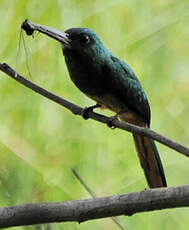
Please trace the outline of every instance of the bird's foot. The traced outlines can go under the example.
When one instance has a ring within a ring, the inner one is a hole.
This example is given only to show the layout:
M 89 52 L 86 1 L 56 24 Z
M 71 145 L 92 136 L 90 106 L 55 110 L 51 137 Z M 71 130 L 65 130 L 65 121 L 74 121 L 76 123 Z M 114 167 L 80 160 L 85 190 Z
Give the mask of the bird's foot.
M 107 124 L 108 126 L 109 127 L 113 129 L 115 129 L 116 128 L 113 123 L 118 120 L 119 120 L 119 116 L 123 113 L 125 112 L 123 111 L 118 111 L 120 112 L 116 113 L 116 115 L 109 117 L 108 120 Z
M 88 107 L 86 107 L 82 110 L 82 114 L 81 114 L 84 119 L 87 120 L 89 117 L 89 115 L 88 115 L 90 111 L 92 111 L 96 108 L 98 108 L 102 106 L 98 104 Z
M 116 116 L 112 116 L 108 118 L 107 126 L 111 128 L 111 129 L 115 129 L 116 128 L 113 123 L 118 120 L 118 118 L 119 114 L 114 115 Z

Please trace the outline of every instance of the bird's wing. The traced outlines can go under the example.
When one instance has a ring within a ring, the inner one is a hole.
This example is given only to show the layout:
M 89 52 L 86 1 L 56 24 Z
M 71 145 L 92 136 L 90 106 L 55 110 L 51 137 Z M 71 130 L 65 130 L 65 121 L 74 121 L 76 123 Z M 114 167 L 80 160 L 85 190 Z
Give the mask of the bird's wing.
M 108 78 L 109 89 L 111 89 L 113 94 L 118 96 L 121 100 L 135 112 L 141 116 L 147 123 L 149 126 L 150 122 L 150 107 L 146 96 L 138 79 L 135 74 L 130 67 L 126 63 L 114 56 L 111 56 L 111 60 L 108 61 L 113 63 L 108 63 L 104 68 L 104 74 L 109 77 Z

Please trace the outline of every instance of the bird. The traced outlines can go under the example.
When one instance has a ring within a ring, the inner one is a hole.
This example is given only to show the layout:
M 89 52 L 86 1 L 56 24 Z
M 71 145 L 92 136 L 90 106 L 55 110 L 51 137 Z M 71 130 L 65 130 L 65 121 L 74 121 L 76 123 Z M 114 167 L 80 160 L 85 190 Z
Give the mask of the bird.
M 123 121 L 142 127 L 149 128 L 150 126 L 151 114 L 149 102 L 140 82 L 134 72 L 128 64 L 116 56 L 106 48 L 97 34 L 92 30 L 88 28 L 72 28 L 65 31 L 66 36 L 62 46 L 63 53 L 69 74 L 72 81 L 79 89 L 82 92 L 97 103 L 95 106 L 88 107 L 93 109 L 96 107 L 101 106 L 115 112 L 118 117 Z M 165 175 L 161 160 L 156 146 L 153 139 L 148 137 L 139 135 L 134 133 L 133 136 L 140 163 L 143 169 L 149 188 L 166 187 L 167 185 Z

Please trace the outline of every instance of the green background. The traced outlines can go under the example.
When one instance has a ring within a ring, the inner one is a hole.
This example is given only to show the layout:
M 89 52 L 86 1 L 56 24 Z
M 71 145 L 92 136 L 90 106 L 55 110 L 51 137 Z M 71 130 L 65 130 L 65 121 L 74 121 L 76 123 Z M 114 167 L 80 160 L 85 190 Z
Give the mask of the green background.
M 34 38 L 23 35 L 28 56 L 25 55 L 23 40 L 19 47 L 20 25 L 27 18 L 34 22 L 46 25 L 60 30 L 64 30 L 72 27 L 88 27 L 96 31 L 108 48 L 118 56 L 126 61 L 136 72 L 150 101 L 152 113 L 152 128 L 162 134 L 187 146 L 189 138 L 189 47 L 189 0 L 142 0 L 103 0 L 58 0 L 54 1 L 46 0 L 0 0 L 0 39 L 1 49 L 0 62 L 6 62 L 26 77 L 45 88 L 81 106 L 93 105 L 93 102 L 84 95 L 74 86 L 69 77 L 59 43 L 41 34 L 36 34 Z M 81 117 L 74 116 L 67 110 L 35 93 L 0 73 L 0 198 L 0 205 L 3 206 L 34 202 L 46 202 L 63 201 L 72 199 L 91 198 L 71 172 L 71 168 L 76 168 L 80 175 L 97 196 L 104 196 L 138 191 L 148 188 L 141 168 L 138 161 L 131 134 L 117 129 L 113 131 L 104 125 L 91 120 L 84 121 Z M 187 208 L 182 208 L 137 214 L 131 217 L 117 217 L 125 229 L 135 230 L 162 229 L 188 229 L 188 218 L 189 212 Z M 189 183 L 189 159 L 166 147 L 158 144 L 169 186 L 175 186 Z M 72 223 L 52 224 L 43 228 L 58 229 L 91 229 L 120 229 L 109 219 L 88 221 L 82 224 Z M 21 227 L 14 229 L 38 229 L 43 227 L 35 226 Z M 109 116 L 113 114 L 109 112 L 102 112 Z M 31 73 L 29 76 L 27 65 Z

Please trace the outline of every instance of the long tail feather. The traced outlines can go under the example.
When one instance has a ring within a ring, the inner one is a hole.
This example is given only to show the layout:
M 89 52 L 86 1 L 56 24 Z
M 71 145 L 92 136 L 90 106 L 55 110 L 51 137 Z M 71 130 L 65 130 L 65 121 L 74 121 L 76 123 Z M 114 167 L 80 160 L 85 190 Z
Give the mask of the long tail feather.
M 150 188 L 162 187 L 166 187 L 167 185 L 163 168 L 159 154 L 156 146 L 153 140 L 147 137 L 144 137 L 139 135 L 133 134 L 134 139 L 136 147 L 142 168 L 144 169 L 144 173 L 147 180 L 148 184 Z

